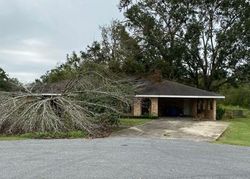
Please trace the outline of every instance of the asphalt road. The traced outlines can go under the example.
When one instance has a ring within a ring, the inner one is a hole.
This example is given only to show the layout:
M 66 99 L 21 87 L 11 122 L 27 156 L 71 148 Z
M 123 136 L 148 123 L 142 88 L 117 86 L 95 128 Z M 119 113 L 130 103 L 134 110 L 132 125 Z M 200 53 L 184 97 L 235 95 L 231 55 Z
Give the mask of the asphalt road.
M 0 142 L 0 178 L 8 179 L 9 178 L 36 178 L 34 179 L 44 178 L 123 178 L 134 179 L 147 178 L 223 178 L 227 179 L 232 178 L 250 178 L 250 147 L 244 147 L 225 145 L 211 144 L 203 142 L 197 142 L 174 140 L 146 139 L 132 138 L 134 139 L 124 138 L 105 138 L 107 139 L 85 140 L 33 140 Z

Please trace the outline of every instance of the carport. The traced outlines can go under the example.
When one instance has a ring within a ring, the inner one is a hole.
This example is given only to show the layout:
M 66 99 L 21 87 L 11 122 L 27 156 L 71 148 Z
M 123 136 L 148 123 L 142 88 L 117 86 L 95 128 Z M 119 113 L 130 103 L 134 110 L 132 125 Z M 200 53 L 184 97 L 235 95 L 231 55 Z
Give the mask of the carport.
M 157 83 L 149 83 L 142 89 L 138 93 L 134 98 L 133 113 L 134 116 L 143 116 L 147 115 L 163 117 L 192 117 L 196 119 L 203 120 L 216 120 L 216 99 L 224 99 L 225 97 L 210 91 L 203 90 L 175 82 L 165 80 Z

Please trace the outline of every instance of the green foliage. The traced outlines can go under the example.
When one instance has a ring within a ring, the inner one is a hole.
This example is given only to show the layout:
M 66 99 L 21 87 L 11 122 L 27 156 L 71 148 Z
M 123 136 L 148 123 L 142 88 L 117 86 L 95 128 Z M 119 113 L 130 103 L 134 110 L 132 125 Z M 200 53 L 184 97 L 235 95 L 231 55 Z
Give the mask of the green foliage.
M 42 83 L 52 83 L 69 79 L 80 73 L 82 67 L 86 63 L 96 63 L 104 65 L 112 71 L 116 73 L 125 73 L 131 75 L 136 75 L 145 76 L 152 75 L 156 70 L 161 72 L 163 77 L 170 80 L 174 80 L 208 90 L 216 91 L 226 84 L 234 85 L 243 82 L 250 82 L 250 73 L 249 32 L 249 25 L 250 3 L 246 0 L 205 1 L 205 0 L 190 1 L 172 0 L 157 1 L 139 0 L 120 0 L 120 9 L 124 14 L 124 22 L 115 21 L 109 26 L 102 27 L 102 40 L 94 42 L 79 54 L 73 53 L 67 56 L 67 62 L 50 71 L 42 77 Z
M 240 107 L 241 106 L 236 106 L 228 105 L 218 104 L 217 107 L 217 114 L 218 120 L 225 119 L 232 119 L 243 118 L 249 116 L 250 114 L 248 109 Z
M 222 2 L 218 1 L 206 1 L 202 0 L 194 1 L 183 1 L 179 0 L 175 1 L 168 0 L 160 1 L 155 1 L 141 0 L 137 1 L 131 0 L 120 0 L 120 9 L 124 11 L 127 29 L 137 38 L 141 48 L 142 54 L 146 64 L 152 69 L 160 69 L 165 78 L 183 81 L 208 90 L 216 90 L 226 83 L 234 83 L 241 75 L 242 67 L 249 63 L 249 39 L 247 34 L 249 21 L 249 13 L 250 5 L 248 1 L 242 0 L 231 1 L 227 0 Z M 145 71 L 149 70 L 145 66 Z
M 250 85 L 242 85 L 238 87 L 231 87 L 227 86 L 221 91 L 226 97 L 225 101 L 223 101 L 223 104 L 227 105 L 238 106 L 245 108 L 250 109 Z
M 239 106 L 227 105 L 222 105 L 220 104 L 218 105 L 226 110 L 238 110 L 247 111 L 247 109 L 245 108 L 243 108 Z
M 36 81 L 36 83 L 41 83 L 39 82 L 46 83 L 54 83 L 70 79 L 77 76 L 79 74 L 77 74 L 80 64 L 80 58 L 74 51 L 71 55 L 67 55 L 67 58 L 65 63 L 60 65 L 54 69 L 51 70 L 46 73 L 45 75 L 41 76 L 41 81 L 39 80 Z
M 0 69 L 0 91 L 16 91 L 20 89 L 20 84 L 17 79 L 13 79 L 9 78 L 6 72 L 1 68 Z
M 219 106 L 217 106 L 216 113 L 216 120 L 222 120 L 225 113 L 225 109 Z

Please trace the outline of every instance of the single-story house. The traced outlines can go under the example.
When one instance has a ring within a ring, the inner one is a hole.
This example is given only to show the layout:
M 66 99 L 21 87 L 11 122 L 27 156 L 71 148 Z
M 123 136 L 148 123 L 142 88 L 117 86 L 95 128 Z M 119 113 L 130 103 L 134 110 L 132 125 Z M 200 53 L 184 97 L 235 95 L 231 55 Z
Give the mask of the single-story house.
M 146 84 L 142 89 L 137 92 L 132 109 L 133 116 L 139 116 L 148 115 L 162 117 L 190 117 L 201 120 L 216 120 L 216 100 L 225 98 L 225 96 L 222 96 L 213 92 L 208 91 L 185 85 L 175 82 L 166 80 L 159 82 Z

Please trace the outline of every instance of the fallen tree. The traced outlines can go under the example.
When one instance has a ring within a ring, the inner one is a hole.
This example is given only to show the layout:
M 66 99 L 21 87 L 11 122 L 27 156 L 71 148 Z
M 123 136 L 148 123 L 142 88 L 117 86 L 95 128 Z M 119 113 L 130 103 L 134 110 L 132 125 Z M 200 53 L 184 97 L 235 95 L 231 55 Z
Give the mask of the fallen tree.
M 76 78 L 69 80 L 60 93 L 34 93 L 29 90 L 26 92 L 8 95 L 2 100 L 0 107 L 0 134 L 19 134 L 37 132 L 64 132 L 78 130 L 87 131 L 91 136 L 98 137 L 106 135 L 112 125 L 116 125 L 119 116 L 129 109 L 130 104 L 132 100 L 133 88 L 130 82 L 114 75 L 104 70 L 92 70 L 85 68 Z

